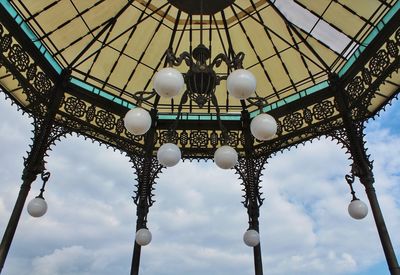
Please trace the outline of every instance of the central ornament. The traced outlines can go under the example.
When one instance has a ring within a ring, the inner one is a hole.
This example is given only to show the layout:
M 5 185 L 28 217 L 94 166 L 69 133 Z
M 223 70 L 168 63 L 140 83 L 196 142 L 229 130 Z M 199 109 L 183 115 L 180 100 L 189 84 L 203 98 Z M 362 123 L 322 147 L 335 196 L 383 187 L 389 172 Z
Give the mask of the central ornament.
M 203 1 L 195 0 L 168 0 L 168 2 L 177 8 L 191 15 L 201 15 L 199 14 L 207 15 L 211 15 L 221 11 L 235 2 L 235 0 L 201 0 Z
M 188 96 L 201 108 L 212 99 L 215 93 L 216 86 L 219 85 L 221 80 L 227 79 L 227 75 L 217 75 L 213 68 L 219 67 L 223 61 L 228 67 L 229 70 L 242 68 L 242 62 L 244 58 L 244 54 L 241 52 L 234 56 L 232 60 L 228 58 L 225 54 L 220 54 L 215 57 L 213 61 L 207 62 L 211 56 L 210 50 L 202 44 L 200 44 L 193 50 L 192 54 L 185 51 L 177 58 L 171 49 L 168 50 L 166 59 L 169 66 L 179 66 L 184 61 L 189 68 L 189 70 L 184 75 L 184 81 L 186 85 Z

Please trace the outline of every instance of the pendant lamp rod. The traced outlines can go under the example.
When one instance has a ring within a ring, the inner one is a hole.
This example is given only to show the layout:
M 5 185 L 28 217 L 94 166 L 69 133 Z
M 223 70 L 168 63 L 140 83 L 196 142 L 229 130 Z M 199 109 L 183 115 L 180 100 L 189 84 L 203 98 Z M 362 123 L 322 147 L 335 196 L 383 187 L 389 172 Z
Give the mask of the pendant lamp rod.
M 203 44 L 203 0 L 201 0 L 200 3 L 200 44 Z

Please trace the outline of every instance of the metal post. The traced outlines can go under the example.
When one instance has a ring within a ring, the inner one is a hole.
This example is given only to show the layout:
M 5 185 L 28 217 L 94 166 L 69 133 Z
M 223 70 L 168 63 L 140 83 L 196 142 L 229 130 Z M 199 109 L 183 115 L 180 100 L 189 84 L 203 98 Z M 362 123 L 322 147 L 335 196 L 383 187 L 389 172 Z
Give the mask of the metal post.
M 30 172 L 29 175 L 25 177 L 21 186 L 16 202 L 5 231 L 0 245 L 0 274 L 1 272 L 6 260 L 12 241 L 15 234 L 16 230 L 21 214 L 22 213 L 27 196 L 31 187 L 32 182 L 36 179 L 36 172 Z
M 23 182 L 13 210 L 0 245 L 0 274 L 5 263 L 13 238 L 15 234 L 24 205 L 32 183 L 36 178 L 44 169 L 44 160 L 43 160 L 49 145 L 49 140 L 53 127 L 54 118 L 62 100 L 63 88 L 66 80 L 70 75 L 64 72 L 59 81 L 55 85 L 53 89 L 54 94 L 48 104 L 48 111 L 45 118 L 36 120 L 35 127 L 35 136 L 33 139 L 33 143 L 32 148 L 25 162 L 25 166 L 22 177 Z
M 259 210 L 263 200 L 261 197 L 260 189 L 259 185 L 261 173 L 264 164 L 264 160 L 260 160 L 257 167 L 255 159 L 253 156 L 253 139 L 250 130 L 250 117 L 248 111 L 242 111 L 242 125 L 245 143 L 245 157 L 240 161 L 243 162 L 242 168 L 240 164 L 237 169 L 243 180 L 244 189 L 246 193 L 244 205 L 247 209 L 249 221 L 249 229 L 253 229 L 259 232 Z M 255 275 L 262 275 L 263 273 L 261 245 L 259 244 L 253 248 L 254 263 Z
M 371 171 L 369 176 L 361 176 L 360 179 L 361 182 L 365 187 L 366 192 L 371 208 L 380 239 L 385 255 L 388 266 L 390 271 L 392 275 L 400 275 L 400 269 L 391 241 L 381 210 L 373 185 L 374 179 Z
M 332 87 L 336 94 L 337 103 L 343 118 L 343 122 L 348 140 L 348 147 L 353 159 L 353 169 L 354 175 L 359 177 L 360 181 L 364 186 L 370 205 L 383 249 L 389 269 L 392 275 L 400 275 L 400 270 L 390 237 L 387 229 L 373 185 L 374 181 L 374 178 L 372 170 L 372 163 L 369 159 L 366 153 L 365 143 L 363 139 L 363 124 L 355 122 L 350 114 L 349 105 L 344 89 L 339 82 L 337 76 L 332 76 L 331 79 Z
M 153 159 L 154 142 L 156 129 L 157 115 L 157 109 L 151 109 L 152 125 L 145 137 L 145 150 L 144 154 L 139 161 L 140 165 L 133 160 L 134 165 L 136 164 L 136 171 L 138 178 L 138 190 L 134 199 L 137 206 L 137 215 L 136 232 L 142 228 L 146 228 L 147 219 L 147 215 L 153 202 L 151 193 L 153 189 L 152 185 L 157 174 L 161 168 L 159 165 L 155 170 Z M 138 275 L 139 273 L 141 247 L 135 240 L 131 268 L 131 275 Z
M 147 204 L 144 199 L 139 199 L 139 203 L 137 207 L 137 217 L 136 232 L 140 229 L 146 227 L 148 210 L 149 206 L 147 206 Z M 131 275 L 138 275 L 139 273 L 140 260 L 141 250 L 141 246 L 135 241 L 132 260 L 131 271 Z
M 261 246 L 259 243 L 258 245 L 253 248 L 254 263 L 255 273 L 257 275 L 262 275 L 263 273 L 262 259 Z M 258 222 L 259 215 L 259 211 L 258 206 L 256 213 L 250 213 L 253 211 L 248 211 L 249 216 L 249 220 L 251 220 L 250 227 L 258 232 L 259 232 L 259 220 Z
M 131 269 L 131 275 L 138 275 L 139 273 L 140 260 L 141 250 L 141 246 L 135 241 L 133 253 Z M 137 219 L 136 232 L 140 229 L 144 227 L 146 223 L 145 216 L 143 212 L 143 208 L 139 203 L 137 211 Z

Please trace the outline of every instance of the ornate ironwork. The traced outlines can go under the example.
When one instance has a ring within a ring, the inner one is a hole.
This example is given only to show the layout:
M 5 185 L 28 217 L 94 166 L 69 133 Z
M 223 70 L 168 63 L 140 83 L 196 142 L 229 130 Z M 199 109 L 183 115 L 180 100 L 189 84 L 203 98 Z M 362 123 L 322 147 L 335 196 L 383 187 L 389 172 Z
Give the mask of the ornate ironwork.
M 326 99 L 320 102 L 303 105 L 297 103 L 298 109 L 285 113 L 279 112 L 271 113 L 277 118 L 278 124 L 277 138 L 270 142 L 256 143 L 257 148 L 265 147 L 263 150 L 258 150 L 259 154 L 264 154 L 276 152 L 287 147 L 332 131 L 340 126 L 340 121 L 337 121 L 338 115 L 334 100 Z M 130 135 L 123 127 L 122 115 L 112 114 L 101 108 L 93 101 L 84 101 L 76 97 L 66 96 L 60 111 L 61 117 L 59 123 L 67 122 L 71 125 L 76 125 L 70 121 L 90 122 L 84 127 L 71 128 L 82 134 L 95 138 L 98 142 L 106 142 L 113 146 L 117 146 L 124 151 L 132 150 L 128 140 L 130 139 L 136 142 L 139 147 L 143 146 L 143 137 Z M 14 42 L 12 37 L 1 24 L 0 43 L 3 53 L 0 53 L 1 66 L 6 66 L 18 80 L 27 96 L 27 100 L 30 104 L 26 106 L 19 105 L 36 116 L 45 117 L 48 97 L 47 93 L 48 83 L 52 83 L 50 78 L 46 77 L 40 67 L 29 57 L 29 65 L 18 65 L 18 67 L 26 70 L 20 72 L 15 65 L 8 60 L 8 56 Z M 359 91 L 352 94 L 361 96 L 366 91 L 373 96 L 375 90 L 367 88 L 367 84 L 372 87 L 376 81 L 375 77 L 371 75 L 368 62 L 365 68 L 353 78 L 355 83 L 351 82 L 346 86 L 346 91 Z M 191 144 L 198 145 L 198 134 L 191 134 L 191 130 L 177 129 L 176 135 L 178 135 L 180 144 L 183 148 L 183 156 L 187 158 L 205 156 L 197 151 L 193 157 L 185 148 L 189 149 Z M 397 53 L 393 48 L 393 42 L 399 48 L 399 29 L 387 41 L 387 52 L 391 59 Z M 218 146 L 216 142 L 216 133 L 212 131 L 202 130 L 203 143 L 207 132 L 208 147 L 213 148 Z M 244 145 L 240 140 L 241 131 L 239 128 L 231 132 L 237 133 L 237 141 L 233 140 L 239 147 Z M 26 55 L 19 53 L 13 57 L 16 61 L 18 56 L 23 56 L 22 60 L 26 60 Z M 153 94 L 143 94 L 137 99 L 145 100 L 146 96 L 153 96 Z M 258 106 L 266 102 L 256 98 L 248 101 L 259 101 Z M 165 142 L 165 136 L 159 141 L 160 145 Z M 27 61 L 19 61 L 15 64 L 25 64 Z M 73 84 L 69 83 L 69 89 L 75 89 Z M 219 136 L 219 143 L 224 140 L 223 136 Z M 360 114 L 355 106 L 354 114 Z M 356 87 L 357 83 L 362 83 L 362 87 Z M 163 129 L 158 131 L 158 138 Z M 141 152 L 140 148 L 134 151 Z M 229 138 L 232 142 L 233 135 Z M 121 145 L 128 148 L 120 148 Z M 321 100 L 315 97 L 316 101 Z
M 379 87 L 393 72 L 398 70 L 400 65 L 400 28 L 396 28 L 398 29 L 385 41 L 383 45 L 368 61 L 364 66 L 365 67 L 345 85 L 345 90 L 349 98 L 349 106 L 352 111 L 352 116 L 357 119 L 363 119 L 371 115 L 373 113 L 368 109 Z
M 130 160 L 135 170 L 135 174 L 137 175 L 137 184 L 135 185 L 138 190 L 134 191 L 135 195 L 133 198 L 135 205 L 144 204 L 147 208 L 152 206 L 154 202 L 153 196 L 154 197 L 153 191 L 155 190 L 154 185 L 157 178 L 163 167 L 159 164 L 156 157 L 152 157 L 151 159 L 147 159 L 142 157 L 134 156 L 130 156 Z
M 188 96 L 202 108 L 205 104 L 211 100 L 214 95 L 216 87 L 222 79 L 226 79 L 227 75 L 219 75 L 214 71 L 214 67 L 219 67 L 224 62 L 227 66 L 229 70 L 241 68 L 244 57 L 244 53 L 240 52 L 231 59 L 223 53 L 219 54 L 214 58 L 212 62 L 207 63 L 211 56 L 210 50 L 202 44 L 199 44 L 193 51 L 193 53 L 185 52 L 181 53 L 177 58 L 172 49 L 167 49 L 166 59 L 168 66 L 179 66 L 184 62 L 190 68 L 184 75 L 184 79 L 188 92 Z
M 44 198 L 43 194 L 45 190 L 45 187 L 49 179 L 51 174 L 49 173 L 51 172 L 47 172 L 43 171 L 41 174 L 41 178 L 43 182 L 42 185 L 41 190 L 40 188 L 40 192 L 39 195 L 35 198 L 42 198 L 42 199 Z
M 240 127 L 228 131 L 221 122 L 218 105 L 214 96 L 215 88 L 227 75 L 217 75 L 212 69 L 226 63 L 228 70 L 240 68 L 244 57 L 243 53 L 236 54 L 231 61 L 225 54 L 218 55 L 210 62 L 210 51 L 202 44 L 195 48 L 191 56 L 187 51 L 176 57 L 170 49 L 167 53 L 167 60 L 170 66 L 177 66 L 184 62 L 190 69 L 184 76 L 188 90 L 182 97 L 176 121 L 168 130 L 153 127 L 153 135 L 145 141 L 145 137 L 131 135 L 124 128 L 122 115 L 124 107 L 101 103 L 95 96 L 80 98 L 73 83 L 56 83 L 55 78 L 50 78 L 51 73 L 42 69 L 52 67 L 35 58 L 41 55 L 34 46 L 27 50 L 18 43 L 10 32 L 0 23 L 0 67 L 5 67 L 10 76 L 16 79 L 26 97 L 20 103 L 14 98 L 18 105 L 35 117 L 33 144 L 24 163 L 26 167 L 23 175 L 24 183 L 21 189 L 22 195 L 26 194 L 33 180 L 44 171 L 46 153 L 55 142 L 72 131 L 128 153 L 138 176 L 137 190 L 133 198 L 138 207 L 138 227 L 146 223 L 148 210 L 154 203 L 153 195 L 155 180 L 161 168 L 153 155 L 157 146 L 170 141 L 181 144 L 184 158 L 209 158 L 213 150 L 221 144 L 228 144 L 238 149 L 242 153 L 236 170 L 243 182 L 244 199 L 243 204 L 248 210 L 250 227 L 258 227 L 259 208 L 263 202 L 260 183 L 261 172 L 268 156 L 278 151 L 283 150 L 320 136 L 328 134 L 340 141 L 352 156 L 352 175 L 345 178 L 352 181 L 356 175 L 366 187 L 373 211 L 379 223 L 383 219 L 376 201 L 373 185 L 372 162 L 367 154 L 363 138 L 364 120 L 373 115 L 373 110 L 369 109 L 380 85 L 394 72 L 399 69 L 400 28 L 386 36 L 372 56 L 358 60 L 360 64 L 340 79 L 340 91 L 345 91 L 343 98 L 337 94 L 337 82 L 331 82 L 330 87 L 322 92 L 307 96 L 305 100 L 301 99 L 286 108 L 273 110 L 273 115 L 277 118 L 278 126 L 277 138 L 267 142 L 251 141 L 255 145 L 250 155 L 248 146 L 249 140 Z M 179 128 L 178 121 L 182 107 L 189 97 L 201 107 L 211 101 L 216 109 L 218 120 L 209 122 L 202 130 Z M 139 104 L 155 96 L 154 92 L 141 91 L 132 96 Z M 380 232 L 393 272 L 398 272 L 398 266 L 387 251 L 389 244 L 384 232 Z M 267 103 L 265 98 L 250 98 L 248 104 L 263 108 Z M 55 86 L 64 90 L 58 92 L 58 97 L 54 99 Z M 64 75 L 58 78 L 63 81 L 67 80 Z M 383 104 L 390 102 L 391 94 Z M 208 80 L 199 84 L 200 78 Z M 221 127 L 216 131 L 216 123 Z M 151 140 L 151 148 L 147 147 Z M 5 92 L 12 96 L 11 91 Z
M 266 162 L 267 157 L 258 158 L 240 157 L 237 166 L 235 166 L 236 172 L 239 176 L 242 181 L 241 185 L 244 187 L 242 190 L 245 194 L 243 195 L 244 201 L 243 199 L 242 203 L 246 209 L 247 207 L 249 214 L 259 216 L 259 208 L 263 204 L 264 198 L 262 198 L 261 186 L 260 185 L 261 181 L 262 171 Z

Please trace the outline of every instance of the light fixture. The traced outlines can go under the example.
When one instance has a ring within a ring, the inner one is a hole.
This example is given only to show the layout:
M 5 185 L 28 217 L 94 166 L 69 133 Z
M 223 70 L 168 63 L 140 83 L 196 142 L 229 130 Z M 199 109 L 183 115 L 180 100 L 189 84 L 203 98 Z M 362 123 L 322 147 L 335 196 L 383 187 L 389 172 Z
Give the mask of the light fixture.
M 250 97 L 255 91 L 256 87 L 256 79 L 253 74 L 249 71 L 244 69 L 238 69 L 229 74 L 229 75 L 227 79 L 227 89 L 230 95 L 238 99 L 246 99 Z
M 45 186 L 50 176 L 50 172 L 43 172 L 41 176 L 42 180 L 43 180 L 43 184 L 41 189 L 39 195 L 30 201 L 27 206 L 27 212 L 33 217 L 40 217 L 44 215 L 47 211 L 48 207 L 46 202 L 43 196 L 43 194 L 45 190 Z
M 215 151 L 214 156 L 214 160 L 217 166 L 223 169 L 230 169 L 234 167 L 237 164 L 238 160 L 238 155 L 235 149 L 230 146 L 226 145 L 223 145 Z
M 353 188 L 354 178 L 355 180 L 354 173 L 357 169 L 353 163 L 353 166 L 350 174 L 346 175 L 345 178 L 350 187 L 352 196 L 352 199 L 348 207 L 348 212 L 351 217 L 358 220 L 362 219 L 366 217 L 368 213 L 368 208 L 366 204 L 362 201 L 356 197 L 355 192 Z
M 128 131 L 129 132 L 134 135 L 142 135 L 144 134 L 150 129 L 152 121 L 149 112 L 142 108 L 138 107 L 133 109 L 132 109 L 127 112 L 124 118 L 124 125 L 125 127 Z
M 29 214 L 33 217 L 40 217 L 44 215 L 47 211 L 48 206 L 44 198 L 39 196 L 37 196 L 28 203 L 27 210 Z
M 351 201 L 348 207 L 348 212 L 351 217 L 355 219 L 362 219 L 366 217 L 368 213 L 368 208 L 366 204 L 362 201 L 361 200 L 356 198 Z
M 140 228 L 136 233 L 135 241 L 141 246 L 145 246 L 149 244 L 150 243 L 152 239 L 152 235 L 150 231 L 146 228 Z
M 222 123 L 216 94 L 216 88 L 222 80 L 226 80 L 227 91 L 232 98 L 239 99 L 245 108 L 245 100 L 259 108 L 260 114 L 253 119 L 250 124 L 250 131 L 255 138 L 262 141 L 271 140 L 277 133 L 277 123 L 271 115 L 263 113 L 263 108 L 267 103 L 265 98 L 258 97 L 255 93 L 257 82 L 253 74 L 242 66 L 244 53 L 240 52 L 236 54 L 232 51 L 228 55 L 221 53 L 211 60 L 211 50 L 204 45 L 202 31 L 203 21 L 203 1 L 200 0 L 200 44 L 190 52 L 184 51 L 177 57 L 171 47 L 166 52 L 166 67 L 160 70 L 153 76 L 153 92 L 139 91 L 133 95 L 139 107 L 131 110 L 127 113 L 124 119 L 125 126 L 130 133 L 137 135 L 142 135 L 148 131 L 152 122 L 149 113 L 140 107 L 143 102 L 157 95 L 163 98 L 172 98 L 178 95 L 184 86 L 186 86 L 178 107 L 175 121 L 170 126 L 163 144 L 159 148 L 157 152 L 157 160 L 163 167 L 173 167 L 181 160 L 181 152 L 174 138 L 184 104 L 189 100 L 197 104 L 199 108 L 214 106 L 218 123 L 222 133 L 221 140 L 221 146 L 214 152 L 214 160 L 217 166 L 223 169 L 232 169 L 238 162 L 238 152 L 232 147 L 228 145 L 230 138 L 229 133 Z M 253 247 L 260 243 L 259 233 L 255 229 L 250 229 L 245 232 L 243 239 L 246 245 Z M 151 242 L 151 234 L 148 229 L 142 228 L 136 232 L 136 241 L 141 247 Z M 223 63 L 227 65 L 228 74 L 218 74 L 213 70 Z M 183 62 L 189 67 L 186 73 L 181 74 L 175 67 L 181 66 Z
M 183 89 L 184 85 L 184 79 L 181 73 L 174 68 L 168 67 L 162 69 L 156 73 L 153 79 L 153 86 L 157 94 L 163 97 L 167 98 L 171 98 L 179 94 L 179 92 Z
M 253 136 L 259 140 L 264 141 L 272 139 L 276 134 L 277 130 L 277 123 L 275 119 L 270 115 L 265 113 L 262 113 L 253 118 L 250 124 L 250 129 Z
M 181 152 L 179 148 L 176 144 L 170 143 L 165 143 L 159 148 L 157 152 L 157 156 L 158 162 L 162 165 L 166 167 L 170 167 L 174 166 L 180 161 L 181 157 Z
M 246 231 L 243 236 L 243 240 L 246 245 L 250 247 L 254 247 L 258 245 L 260 242 L 260 238 L 259 234 L 256 230 L 252 229 L 250 229 Z

